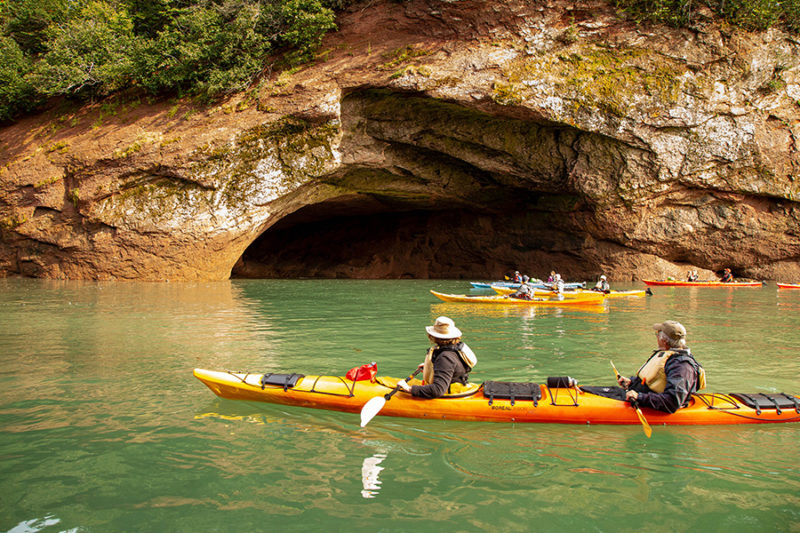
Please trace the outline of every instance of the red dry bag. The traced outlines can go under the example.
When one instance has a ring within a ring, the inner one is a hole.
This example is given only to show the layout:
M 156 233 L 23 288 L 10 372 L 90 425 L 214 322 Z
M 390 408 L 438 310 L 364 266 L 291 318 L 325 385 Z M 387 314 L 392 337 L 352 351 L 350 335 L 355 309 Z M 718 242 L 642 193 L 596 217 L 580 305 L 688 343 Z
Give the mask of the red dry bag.
M 377 364 L 374 362 L 371 363 L 362 365 L 363 366 L 352 368 L 347 372 L 345 377 L 350 380 L 357 381 L 368 380 L 373 382 L 377 374 Z

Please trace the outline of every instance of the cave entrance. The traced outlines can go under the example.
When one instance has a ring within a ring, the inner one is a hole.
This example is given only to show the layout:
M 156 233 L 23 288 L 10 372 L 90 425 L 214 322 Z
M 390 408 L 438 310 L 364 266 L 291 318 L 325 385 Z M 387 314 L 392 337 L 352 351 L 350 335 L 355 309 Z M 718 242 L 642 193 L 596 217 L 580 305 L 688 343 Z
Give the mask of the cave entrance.
M 441 205 L 433 207 L 407 206 L 400 208 L 371 200 L 348 198 L 307 206 L 283 218 L 257 238 L 246 250 L 232 271 L 233 278 L 275 278 L 418 279 L 473 279 L 496 278 L 517 269 L 535 276 L 545 275 L 556 265 L 574 264 L 578 259 L 582 239 L 553 227 L 551 212 L 519 211 L 510 207 L 518 202 L 508 202 L 509 208 L 489 211 L 465 206 Z M 533 206 L 543 199 L 529 198 Z
M 597 148 L 604 142 L 565 126 L 547 123 L 530 116 L 510 116 L 508 107 L 495 109 L 500 115 L 419 95 L 365 89 L 344 96 L 341 106 L 341 167 L 333 174 L 307 182 L 295 197 L 305 197 L 284 210 L 288 212 L 256 238 L 233 269 L 232 277 L 286 278 L 305 277 L 330 278 L 492 278 L 517 269 L 535 277 L 545 275 L 555 268 L 566 274 L 584 272 L 587 216 L 592 214 L 581 193 L 574 189 L 571 173 L 582 164 L 578 148 L 588 145 L 592 151 L 614 157 L 615 151 Z

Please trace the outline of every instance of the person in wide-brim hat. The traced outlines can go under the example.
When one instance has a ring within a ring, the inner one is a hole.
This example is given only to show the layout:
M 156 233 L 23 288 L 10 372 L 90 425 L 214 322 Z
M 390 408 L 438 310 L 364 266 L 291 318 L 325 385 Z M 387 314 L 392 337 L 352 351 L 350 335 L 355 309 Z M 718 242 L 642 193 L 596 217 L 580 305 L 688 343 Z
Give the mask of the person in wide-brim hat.
M 477 362 L 476 356 L 468 346 L 461 341 L 462 331 L 455 326 L 454 320 L 444 316 L 440 316 L 435 320 L 433 325 L 424 327 L 430 341 L 433 345 L 428 351 L 424 361 L 420 366 L 423 370 L 423 385 L 409 385 L 404 380 L 398 381 L 398 387 L 414 396 L 426 398 L 438 398 L 447 393 L 453 383 L 468 384 L 468 374 Z

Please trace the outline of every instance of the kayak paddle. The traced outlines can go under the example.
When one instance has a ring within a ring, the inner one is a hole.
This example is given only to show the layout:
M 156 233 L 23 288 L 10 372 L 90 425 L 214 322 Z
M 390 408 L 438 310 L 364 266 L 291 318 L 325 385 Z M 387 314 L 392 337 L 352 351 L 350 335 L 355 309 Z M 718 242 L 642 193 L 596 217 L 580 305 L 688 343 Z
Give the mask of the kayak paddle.
M 365 403 L 361 411 L 361 428 L 365 427 L 380 411 L 388 400 L 399 390 L 399 386 L 396 386 L 391 392 L 385 395 L 374 397 Z M 423 370 L 420 366 L 413 374 L 404 379 L 408 382 Z
M 649 424 L 646 420 L 637 402 L 634 399 L 631 403 L 635 409 L 639 419 L 642 425 L 645 435 L 650 438 L 652 434 L 652 430 Z M 621 376 L 614 364 L 612 360 L 610 363 L 618 381 Z

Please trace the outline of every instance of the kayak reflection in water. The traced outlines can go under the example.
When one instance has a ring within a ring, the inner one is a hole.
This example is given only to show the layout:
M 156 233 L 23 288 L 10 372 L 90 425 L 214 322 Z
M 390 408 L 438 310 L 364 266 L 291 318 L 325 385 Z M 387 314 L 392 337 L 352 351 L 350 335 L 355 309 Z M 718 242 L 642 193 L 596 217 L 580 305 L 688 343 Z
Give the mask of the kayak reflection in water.
M 461 332 L 450 318 L 442 316 L 436 319 L 434 325 L 426 327 L 428 337 L 433 345 L 428 351 L 424 362 L 419 365 L 423 370 L 423 385 L 415 385 L 411 386 L 404 380 L 398 381 L 398 387 L 414 396 L 425 398 L 439 398 L 448 392 L 452 384 L 466 385 L 468 381 L 468 374 L 477 362 L 476 356 L 468 346 L 461 341 Z
M 620 386 L 627 389 L 626 400 L 637 402 L 640 407 L 647 407 L 668 413 L 672 413 L 687 405 L 691 394 L 705 387 L 705 371 L 694 358 L 686 344 L 686 331 L 683 325 L 677 322 L 669 320 L 652 326 L 656 331 L 658 348 L 631 379 L 619 375 L 618 380 Z

